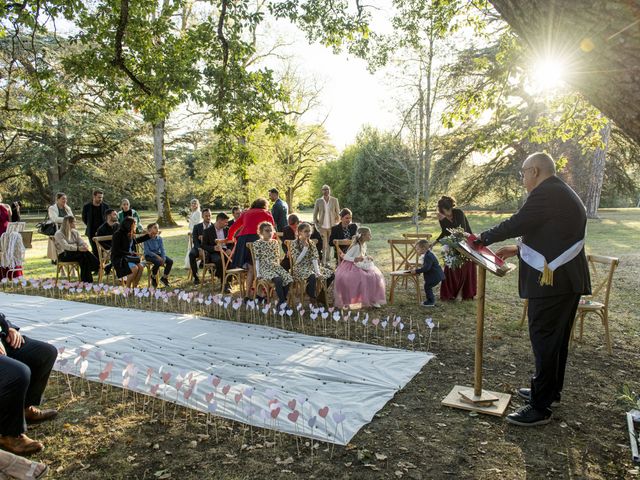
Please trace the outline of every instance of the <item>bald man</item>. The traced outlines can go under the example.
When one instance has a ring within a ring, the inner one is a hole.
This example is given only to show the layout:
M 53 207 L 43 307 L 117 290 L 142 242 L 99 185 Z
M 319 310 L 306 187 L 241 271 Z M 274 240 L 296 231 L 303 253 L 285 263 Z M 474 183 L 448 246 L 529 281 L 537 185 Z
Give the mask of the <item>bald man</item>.
M 511 217 L 488 231 L 481 233 L 478 241 L 486 246 L 510 238 L 521 237 L 517 245 L 501 247 L 496 253 L 503 258 L 519 256 L 519 296 L 528 299 L 529 334 L 535 359 L 535 373 L 531 380 L 531 388 L 520 388 L 517 394 L 526 400 L 527 404 L 508 416 L 507 422 L 521 426 L 535 426 L 549 423 L 552 413 L 550 407 L 559 405 L 562 391 L 571 330 L 581 295 L 591 293 L 590 275 L 584 249 L 586 226 L 586 213 L 584 205 L 578 196 L 567 184 L 557 177 L 553 159 L 545 153 L 534 153 L 525 160 L 520 171 L 523 184 L 529 194 L 523 207 Z

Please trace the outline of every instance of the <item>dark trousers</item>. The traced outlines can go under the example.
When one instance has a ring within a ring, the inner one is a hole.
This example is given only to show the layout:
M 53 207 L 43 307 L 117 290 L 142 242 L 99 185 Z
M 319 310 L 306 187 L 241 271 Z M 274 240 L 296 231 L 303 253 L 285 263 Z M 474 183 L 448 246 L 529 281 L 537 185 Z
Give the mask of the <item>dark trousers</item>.
M 433 288 L 440 284 L 440 281 L 439 281 L 435 283 L 431 282 L 427 282 L 426 279 L 424 283 L 424 288 L 426 299 L 427 302 L 430 303 L 435 304 L 435 297 L 433 292 Z
M 153 264 L 152 271 L 152 275 L 155 276 L 158 272 L 161 265 L 161 262 L 158 256 L 146 256 L 145 254 L 145 259 L 149 262 Z M 167 256 L 164 260 L 164 267 L 163 276 L 167 277 L 170 273 L 173 265 L 173 260 Z
M 531 405 L 538 410 L 544 410 L 550 406 L 557 394 L 561 392 L 563 387 L 569 342 L 572 328 L 580 298 L 579 294 L 571 293 L 557 296 L 529 299 L 528 307 L 529 333 L 535 360 L 535 374 L 531 380 Z
M 285 286 L 281 277 L 276 277 L 271 280 L 274 284 L 277 295 L 280 303 L 286 303 L 289 290 L 289 284 Z
M 24 336 L 25 342 L 19 349 L 13 349 L 7 343 L 2 341 L 8 355 L 0 357 L 0 435 L 13 436 L 19 436 L 26 431 L 26 424 L 23 411 L 26 407 L 39 405 L 51 371 L 57 356 L 57 349 L 50 344 L 29 338 Z
M 76 251 L 65 251 L 58 256 L 59 260 L 64 262 L 69 261 L 77 261 L 80 265 L 80 276 L 82 282 L 93 283 L 92 272 L 98 271 L 99 267 L 99 262 L 97 257 L 90 252 Z
M 93 239 L 96 235 L 97 237 L 97 231 L 100 225 L 96 226 L 94 226 L 92 230 L 89 230 L 93 232 L 92 234 L 88 236 L 89 242 L 91 247 L 91 251 L 96 258 L 98 258 L 98 252 L 97 247 Z
M 317 279 L 315 274 L 311 274 L 307 279 L 306 292 L 308 296 L 314 299 L 317 297 Z M 328 288 L 334 279 L 334 274 L 326 279 L 326 285 Z
M 213 252 L 207 251 L 205 253 L 206 263 L 215 263 L 215 275 L 218 279 L 222 280 L 222 258 L 220 253 L 214 250 Z

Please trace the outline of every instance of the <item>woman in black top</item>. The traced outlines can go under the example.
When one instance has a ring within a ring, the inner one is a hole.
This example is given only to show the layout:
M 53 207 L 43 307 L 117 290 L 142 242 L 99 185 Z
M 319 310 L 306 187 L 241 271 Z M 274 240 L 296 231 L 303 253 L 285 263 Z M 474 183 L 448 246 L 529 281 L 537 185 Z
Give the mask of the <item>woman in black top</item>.
M 477 277 L 475 264 L 471 262 L 465 262 L 462 267 L 453 269 L 446 266 L 444 268 L 445 280 L 441 283 L 440 294 L 441 300 L 468 299 L 473 299 L 476 294 L 477 284 Z M 465 214 L 461 209 L 455 208 L 455 201 L 452 197 L 442 196 L 438 202 L 438 216 L 441 229 L 441 233 L 436 241 L 450 235 L 448 229 L 457 228 L 462 227 L 466 233 L 472 234 L 472 230 Z
M 127 277 L 126 286 L 131 288 L 138 285 L 144 269 L 144 264 L 141 260 L 140 256 L 136 251 L 136 245 L 143 243 L 151 237 L 147 234 L 136 238 L 136 220 L 132 217 L 126 217 L 123 221 L 119 229 L 113 234 L 111 252 L 111 258 L 112 264 L 118 278 Z

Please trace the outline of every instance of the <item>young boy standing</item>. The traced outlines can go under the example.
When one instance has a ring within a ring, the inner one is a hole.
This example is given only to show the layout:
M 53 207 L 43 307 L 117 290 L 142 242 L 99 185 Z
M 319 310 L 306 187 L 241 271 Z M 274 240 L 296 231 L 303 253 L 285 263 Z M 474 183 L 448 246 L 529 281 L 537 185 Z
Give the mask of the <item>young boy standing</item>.
M 165 286 L 169 287 L 168 274 L 169 276 L 173 264 L 173 260 L 167 256 L 164 247 L 163 240 L 159 235 L 159 227 L 157 223 L 148 224 L 147 232 L 151 238 L 144 242 L 144 253 L 145 259 L 153 264 L 152 271 L 152 284 L 154 288 L 157 287 L 156 275 L 161 265 L 164 266 L 163 276 L 159 279 Z
M 427 240 L 423 239 L 414 244 L 418 256 L 424 255 L 423 264 L 421 268 L 411 270 L 413 274 L 423 274 L 424 282 L 424 287 L 426 298 L 427 299 L 421 304 L 426 307 L 435 307 L 435 297 L 433 292 L 433 288 L 443 281 L 445 277 L 442 269 L 435 255 L 431 250 L 431 245 Z

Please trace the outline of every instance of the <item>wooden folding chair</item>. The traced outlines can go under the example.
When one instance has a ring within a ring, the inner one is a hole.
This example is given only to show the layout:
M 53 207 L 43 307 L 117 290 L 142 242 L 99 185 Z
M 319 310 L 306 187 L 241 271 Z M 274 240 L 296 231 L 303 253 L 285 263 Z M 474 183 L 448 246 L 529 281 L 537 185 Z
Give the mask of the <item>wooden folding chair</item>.
M 253 246 L 253 242 L 249 242 L 245 245 L 249 250 L 251 254 L 252 261 L 253 277 L 254 280 L 252 285 L 254 293 L 253 297 L 254 300 L 260 288 L 264 290 L 265 294 L 265 298 L 268 303 L 270 303 L 271 299 L 276 296 L 275 287 L 274 283 L 272 281 L 262 278 L 258 278 L 257 274 L 255 254 Z
M 419 277 L 409 271 L 417 267 L 418 256 L 415 247 L 415 240 L 402 239 L 389 239 L 388 241 L 391 250 L 392 270 L 390 274 L 391 280 L 389 303 L 393 305 L 394 299 L 394 293 L 397 283 L 401 280 L 410 280 L 415 284 L 416 290 L 416 297 L 419 303 L 421 300 L 421 291 Z
M 192 233 L 187 233 L 188 243 L 188 248 L 187 252 L 190 252 L 193 247 L 193 240 Z M 192 273 L 190 266 L 188 269 L 187 277 L 187 281 L 188 281 L 192 280 L 193 276 L 193 271 Z
M 297 294 L 300 303 L 303 303 L 306 290 L 306 280 L 297 280 L 295 277 L 290 290 L 291 294 L 291 299 L 295 300 Z M 290 262 L 292 276 L 294 269 L 296 260 L 292 254 L 292 243 L 296 240 L 285 240 L 285 245 L 287 250 L 287 254 Z M 318 278 L 316 284 L 316 300 L 323 290 L 326 298 L 327 291 L 326 280 L 323 278 Z M 312 247 L 317 249 L 317 239 L 311 239 Z
M 348 247 L 347 248 L 351 245 L 352 241 L 353 240 L 347 239 L 343 239 L 341 240 L 334 240 L 333 242 L 337 257 L 337 267 L 342 261 L 342 255 L 344 254 L 341 248 L 339 247 L 344 246 Z
M 604 328 L 607 351 L 611 356 L 612 348 L 609 328 L 608 317 L 609 303 L 614 273 L 619 264 L 619 259 L 614 257 L 594 255 L 588 255 L 587 258 L 589 264 L 592 277 L 592 281 L 595 286 L 592 290 L 592 295 L 583 297 L 584 302 L 579 304 L 574 325 L 574 330 L 577 323 L 580 322 L 580 333 L 577 340 L 582 342 L 585 317 L 589 314 L 595 314 L 600 318 Z
M 199 251 L 199 258 L 202 266 L 201 287 L 205 284 L 207 273 L 209 273 L 211 278 L 212 286 L 215 281 L 216 264 L 212 262 L 206 262 L 207 255 L 205 254 L 207 253 L 204 249 L 200 248 Z
M 409 240 L 413 239 L 415 241 L 422 239 L 430 240 L 432 236 L 430 233 L 414 233 L 408 232 L 410 233 L 403 233 L 402 235 L 404 239 Z
M 67 280 L 70 282 L 71 280 L 71 273 L 75 272 L 78 280 L 80 280 L 80 266 L 79 262 L 75 261 L 61 261 L 57 254 L 57 248 L 56 251 L 56 276 L 54 284 L 56 287 L 58 282 L 60 272 L 66 273 Z M 49 238 L 53 241 L 53 237 Z
M 93 237 L 92 241 L 95 243 L 97 249 L 99 264 L 98 279 L 98 283 L 102 283 L 103 278 L 105 273 L 105 269 L 106 265 L 110 263 L 110 250 L 105 248 L 100 242 L 107 241 L 112 241 L 112 235 L 107 235 L 105 236 L 101 236 Z M 111 271 L 115 284 L 117 280 L 116 278 L 115 269 L 112 268 Z
M 229 268 L 232 261 L 232 252 L 228 252 L 224 249 L 222 249 L 222 278 L 221 293 L 224 293 L 225 287 L 227 284 L 231 285 L 231 281 L 236 281 L 239 285 L 240 294 L 243 299 L 246 295 L 245 286 L 245 280 L 247 271 L 241 268 Z M 229 242 L 226 240 L 216 240 L 216 245 L 222 246 Z

